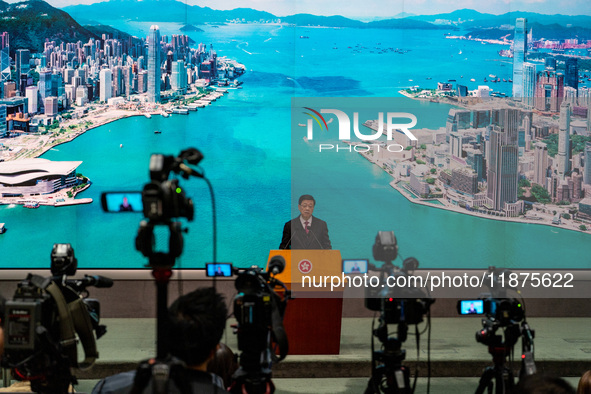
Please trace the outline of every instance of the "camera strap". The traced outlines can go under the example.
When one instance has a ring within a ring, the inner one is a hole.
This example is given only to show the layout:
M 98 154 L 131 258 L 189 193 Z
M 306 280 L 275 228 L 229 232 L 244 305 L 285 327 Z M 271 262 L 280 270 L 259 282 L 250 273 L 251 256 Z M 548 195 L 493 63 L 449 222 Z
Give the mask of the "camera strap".
M 58 311 L 60 331 L 61 343 L 70 361 L 77 361 L 77 354 L 75 332 L 69 309 L 62 293 L 58 286 L 54 282 L 50 282 L 44 289 L 51 295 L 55 302 Z
M 272 307 L 272 312 L 271 316 L 272 322 L 272 330 L 275 341 L 279 347 L 279 356 L 275 362 L 278 362 L 282 360 L 287 356 L 288 350 L 288 339 L 283 324 L 283 315 L 279 308 L 285 305 L 281 305 L 280 306 L 281 302 L 276 295 L 273 297 L 271 297 Z M 276 354 L 272 353 L 273 357 Z
M 76 299 L 68 304 L 65 299 L 60 288 L 53 282 L 52 282 L 44 289 L 51 295 L 55 302 L 58 310 L 60 330 L 61 343 L 65 351 L 73 366 L 80 369 L 87 369 L 91 367 L 98 356 L 96 348 L 96 342 L 92 330 L 92 324 L 85 305 L 81 299 Z M 82 343 L 85 355 L 84 361 L 78 363 L 76 340 L 76 332 Z

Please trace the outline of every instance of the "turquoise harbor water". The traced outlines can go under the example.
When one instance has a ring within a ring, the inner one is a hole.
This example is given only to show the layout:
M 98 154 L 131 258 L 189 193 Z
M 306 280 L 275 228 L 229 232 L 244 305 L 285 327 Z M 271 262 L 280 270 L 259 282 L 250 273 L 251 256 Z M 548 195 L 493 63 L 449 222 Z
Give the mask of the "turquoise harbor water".
M 395 230 L 403 257 L 416 256 L 423 267 L 486 267 L 490 265 L 529 268 L 569 267 L 591 269 L 591 240 L 590 235 L 531 224 L 518 224 L 482 219 L 410 203 L 389 186 L 390 177 L 357 154 L 317 154 L 314 147 L 291 135 L 291 97 L 304 97 L 396 97 L 400 88 L 416 85 L 432 88 L 439 81 L 454 79 L 474 90 L 490 74 L 510 79 L 511 63 L 495 54 L 500 46 L 445 39 L 442 31 L 320 29 L 257 25 L 230 25 L 190 34 L 196 42 L 213 43 L 219 56 L 227 56 L 245 64 L 244 89 L 234 90 L 211 106 L 186 116 L 128 118 L 91 130 L 74 141 L 57 147 L 42 157 L 53 160 L 82 160 L 79 171 L 93 180 L 92 187 L 79 196 L 94 198 L 94 204 L 62 208 L 44 207 L 34 210 L 5 206 L 0 206 L 0 222 L 5 222 L 9 231 L 0 237 L 0 267 L 48 267 L 52 243 L 72 242 L 81 268 L 140 268 L 147 262 L 133 247 L 140 215 L 102 213 L 99 200 L 100 192 L 116 190 L 139 190 L 148 179 L 149 153 L 177 154 L 183 147 L 195 146 L 206 155 L 201 166 L 215 187 L 218 212 L 218 259 L 239 265 L 264 264 L 269 250 L 279 246 L 283 224 L 297 213 L 295 202 L 300 193 L 311 192 L 317 199 L 316 215 L 328 222 L 332 242 L 345 258 L 371 257 L 371 248 L 377 230 Z M 194 198 L 196 215 L 185 238 L 185 252 L 179 264 L 183 267 L 201 267 L 212 258 L 212 224 L 209 192 L 203 180 L 180 180 L 188 195 Z M 449 106 L 399 99 L 404 106 L 420 115 L 418 127 L 443 127 Z M 116 27 L 137 35 L 146 35 L 150 23 L 127 23 Z M 159 24 L 163 34 L 179 33 L 177 24 Z M 489 84 L 493 89 L 508 93 L 511 84 Z M 382 52 L 387 48 L 403 48 L 407 53 Z M 303 157 L 313 157 L 313 162 L 298 162 Z

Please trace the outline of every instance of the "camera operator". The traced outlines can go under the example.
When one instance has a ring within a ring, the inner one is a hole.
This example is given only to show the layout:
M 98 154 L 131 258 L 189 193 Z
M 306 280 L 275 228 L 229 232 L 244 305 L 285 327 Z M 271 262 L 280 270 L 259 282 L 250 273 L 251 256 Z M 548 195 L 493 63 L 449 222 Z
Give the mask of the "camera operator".
M 221 377 L 207 372 L 208 362 L 214 358 L 220 342 L 226 324 L 227 310 L 223 297 L 212 288 L 201 288 L 180 297 L 169 308 L 170 321 L 169 330 L 170 351 L 172 356 L 181 360 L 184 364 L 182 379 L 188 383 L 191 393 L 198 393 L 209 394 L 226 392 Z M 131 371 L 112 376 L 102 380 L 95 387 L 92 393 L 128 393 L 132 390 L 136 376 L 136 371 Z M 171 377 L 168 393 L 181 393 L 180 389 Z M 147 386 L 141 393 L 151 393 L 153 382 L 151 378 Z

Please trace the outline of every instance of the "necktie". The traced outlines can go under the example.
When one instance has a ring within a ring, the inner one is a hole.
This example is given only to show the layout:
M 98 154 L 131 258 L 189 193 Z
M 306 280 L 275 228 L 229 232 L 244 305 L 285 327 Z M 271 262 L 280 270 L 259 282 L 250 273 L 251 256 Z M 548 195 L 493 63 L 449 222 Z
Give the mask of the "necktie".
M 309 232 L 309 230 L 308 226 L 309 222 L 307 221 L 305 221 L 304 223 L 305 225 L 305 229 L 307 235 Z

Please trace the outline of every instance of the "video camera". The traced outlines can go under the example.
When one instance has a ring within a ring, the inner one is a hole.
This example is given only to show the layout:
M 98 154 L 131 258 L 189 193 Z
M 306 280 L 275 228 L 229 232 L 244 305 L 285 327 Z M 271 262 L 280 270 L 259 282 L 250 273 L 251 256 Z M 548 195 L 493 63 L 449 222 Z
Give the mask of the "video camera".
M 392 263 L 398 256 L 398 244 L 393 231 L 387 232 L 381 231 L 377 234 L 373 248 L 373 256 L 375 260 L 385 262 L 379 269 L 374 264 L 369 264 L 369 270 L 379 272 L 380 276 L 378 286 L 366 289 L 365 305 L 368 309 L 380 312 L 378 328 L 372 330 L 372 375 L 368 383 L 366 394 L 391 393 L 411 394 L 416 386 L 416 377 L 412 388 L 410 382 L 410 373 L 407 367 L 402 366 L 402 362 L 405 358 L 406 351 L 401 348 L 403 342 L 407 339 L 408 325 L 417 325 L 423 321 L 424 316 L 429 314 L 430 306 L 434 301 L 425 292 L 418 288 L 410 286 L 401 288 L 396 288 L 389 286 L 388 280 L 396 280 L 401 277 L 408 279 L 410 273 L 417 269 L 419 264 L 417 259 L 410 257 L 404 260 L 401 269 Z M 397 337 L 390 336 L 387 324 L 398 324 Z M 374 337 L 378 338 L 382 345 L 379 350 L 375 350 Z M 417 328 L 416 333 L 418 339 L 419 334 Z M 411 282 L 405 279 L 405 283 Z
M 99 276 L 86 276 L 82 279 L 66 279 L 75 274 L 77 269 L 77 260 L 70 244 L 54 244 L 51 255 L 51 277 L 46 278 L 31 274 L 19 284 L 12 300 L 6 301 L 4 319 L 5 352 L 2 359 L 2 366 L 13 370 L 15 377 L 20 380 L 30 380 L 32 391 L 42 393 L 66 393 L 70 384 L 76 384 L 76 379 L 72 374 L 70 368 L 89 369 L 98 357 L 95 337 L 100 338 L 106 331 L 105 326 L 99 324 L 100 318 L 100 304 L 97 300 L 88 298 L 87 286 L 111 287 L 113 283 L 111 279 Z M 79 339 L 82 344 L 85 356 L 83 361 L 78 361 L 76 345 Z
M 382 316 L 387 324 L 395 324 L 403 321 L 409 324 L 418 324 L 423 321 L 423 317 L 427 312 L 429 307 L 434 301 L 428 297 L 422 290 L 410 287 L 400 288 L 389 287 L 385 280 L 387 276 L 394 278 L 401 276 L 407 276 L 418 268 L 419 263 L 416 258 L 410 257 L 404 260 L 401 268 L 395 266 L 391 263 L 398 257 L 398 246 L 394 232 L 379 231 L 373 246 L 373 256 L 376 261 L 384 261 L 383 265 L 379 268 L 369 263 L 369 270 L 381 272 L 380 283 L 377 287 L 368 287 L 366 291 L 365 306 L 370 310 L 383 312 Z
M 494 366 L 486 368 L 481 377 L 476 393 L 481 394 L 487 389 L 492 393 L 492 386 L 496 385 L 496 393 L 504 393 L 515 385 L 512 369 L 505 365 L 507 359 L 513 352 L 513 347 L 521 337 L 522 343 L 522 351 L 520 377 L 536 373 L 533 342 L 535 332 L 526 321 L 524 303 L 516 299 L 507 297 L 507 290 L 500 279 L 501 275 L 508 276 L 511 272 L 506 269 L 491 267 L 487 270 L 492 277 L 492 282 L 489 286 L 490 292 L 477 299 L 471 300 L 459 300 L 457 305 L 458 313 L 462 315 L 484 315 L 481 321 L 482 327 L 475 335 L 476 341 L 487 346 L 489 351 L 493 358 Z M 501 335 L 497 335 L 498 328 L 503 328 Z
M 283 256 L 273 256 L 269 263 L 267 272 L 255 265 L 249 268 L 228 268 L 229 264 L 212 264 L 207 267 L 208 276 L 229 276 L 219 274 L 230 270 L 236 275 L 235 286 L 238 292 L 234 300 L 234 315 L 237 321 L 235 332 L 238 337 L 238 346 L 240 353 L 240 367 L 234 374 L 232 378 L 233 382 L 230 391 L 234 393 L 262 394 L 275 392 L 271 379 L 273 362 L 278 362 L 284 359 L 288 352 L 288 342 L 283 323 L 283 318 L 290 292 L 283 283 L 273 276 L 282 273 L 286 265 Z M 279 293 L 274 289 L 280 288 Z

